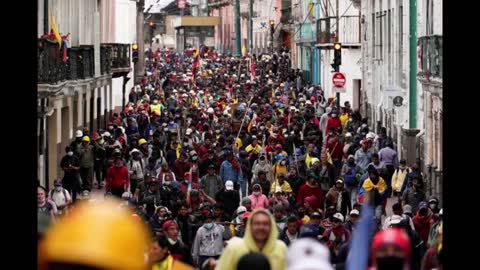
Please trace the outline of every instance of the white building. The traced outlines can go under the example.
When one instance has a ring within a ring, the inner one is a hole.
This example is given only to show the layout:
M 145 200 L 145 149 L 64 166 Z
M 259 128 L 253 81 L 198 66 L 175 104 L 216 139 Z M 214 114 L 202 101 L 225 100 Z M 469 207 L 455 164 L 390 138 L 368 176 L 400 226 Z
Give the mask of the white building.
M 52 187 L 54 178 L 62 178 L 63 172 L 60 167 L 60 160 L 65 154 L 65 147 L 69 145 L 75 134 L 76 130 L 86 128 L 93 130 L 105 126 L 119 100 L 117 93 L 122 93 L 122 87 L 115 83 L 117 74 L 121 74 L 130 70 L 130 65 L 129 45 L 135 35 L 135 16 L 132 23 L 129 8 L 135 10 L 135 3 L 127 0 L 85 0 L 81 1 L 71 0 L 38 0 L 38 14 L 37 18 L 39 38 L 45 33 L 50 31 L 52 23 L 50 16 L 54 17 L 58 30 L 62 36 L 69 33 L 67 45 L 68 51 L 67 58 L 63 59 L 62 51 L 58 51 L 58 44 L 44 39 L 39 39 L 38 46 L 38 83 L 37 87 L 38 103 L 38 147 L 37 151 L 38 161 L 38 179 L 41 185 Z M 124 46 L 114 42 L 124 42 Z
M 317 7 L 318 14 L 317 23 L 317 43 L 316 47 L 321 50 L 320 63 L 321 85 L 326 97 L 333 97 L 337 93 L 333 91 L 332 74 L 332 65 L 334 57 L 333 43 L 338 42 L 342 44 L 342 50 L 340 72 L 344 74 L 346 78 L 345 91 L 340 93 L 340 106 L 343 106 L 345 101 L 349 101 L 354 109 L 358 109 L 360 105 L 361 90 L 362 84 L 361 61 L 362 57 L 361 48 L 361 23 L 360 10 L 351 5 L 351 0 L 341 0 L 337 1 L 329 0 L 319 0 L 320 5 L 332 7 L 328 9 Z
M 442 2 L 438 0 L 416 0 L 416 6 L 410 7 L 410 0 L 373 0 L 361 1 L 355 0 L 356 3 L 361 2 L 362 26 L 362 74 L 363 81 L 362 92 L 362 113 L 371 119 L 371 123 L 377 130 L 381 126 L 386 127 L 388 135 L 392 136 L 396 142 L 400 158 L 405 158 L 409 164 L 417 160 L 421 163 L 427 185 L 427 194 L 441 197 L 442 165 L 442 24 Z M 394 106 L 393 99 L 398 96 L 404 99 L 400 106 Z M 411 28 L 417 30 L 413 33 L 409 33 Z

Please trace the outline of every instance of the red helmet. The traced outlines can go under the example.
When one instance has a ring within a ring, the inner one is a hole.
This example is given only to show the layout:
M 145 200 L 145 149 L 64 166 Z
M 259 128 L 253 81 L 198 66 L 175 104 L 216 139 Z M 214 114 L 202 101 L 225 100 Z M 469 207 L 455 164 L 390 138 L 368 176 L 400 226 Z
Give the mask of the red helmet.
M 396 228 L 388 228 L 380 231 L 375 235 L 373 239 L 371 248 L 372 248 L 373 263 L 376 265 L 376 258 L 375 254 L 378 249 L 385 245 L 394 245 L 400 248 L 404 251 L 406 255 L 406 259 L 405 264 L 409 266 L 410 258 L 410 240 L 407 234 L 403 230 Z

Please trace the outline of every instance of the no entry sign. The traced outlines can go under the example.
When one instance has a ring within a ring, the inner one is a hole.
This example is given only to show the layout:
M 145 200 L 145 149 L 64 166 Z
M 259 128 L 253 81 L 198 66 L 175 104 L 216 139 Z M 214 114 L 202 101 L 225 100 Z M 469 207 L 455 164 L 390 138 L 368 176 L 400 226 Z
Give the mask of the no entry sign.
M 333 74 L 332 81 L 335 87 L 341 88 L 345 86 L 346 78 L 344 74 L 339 72 Z

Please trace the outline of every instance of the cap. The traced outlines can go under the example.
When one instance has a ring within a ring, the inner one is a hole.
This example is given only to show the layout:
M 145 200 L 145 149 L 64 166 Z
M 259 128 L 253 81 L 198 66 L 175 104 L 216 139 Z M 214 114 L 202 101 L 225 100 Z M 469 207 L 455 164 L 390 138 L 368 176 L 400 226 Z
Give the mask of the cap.
M 281 194 L 282 190 L 280 186 L 276 186 L 275 189 L 275 193 L 276 193 L 280 192 Z
M 227 180 L 229 181 L 226 181 L 225 186 L 226 190 L 234 190 L 234 185 L 232 181 L 231 180 Z
M 438 199 L 434 198 L 430 198 L 432 199 L 429 199 L 428 203 L 431 204 L 429 203 L 434 203 L 438 204 Z
M 336 213 L 332 216 L 335 218 L 341 221 L 342 222 L 344 222 L 344 218 L 342 214 L 340 213 Z
M 305 239 L 299 239 L 291 243 L 286 256 L 287 262 L 287 270 L 308 270 L 313 269 L 332 270 L 334 269 L 330 263 L 330 253 L 327 247 L 322 244 L 316 240 L 307 238 Z
M 360 215 L 359 211 L 357 209 L 353 209 L 350 213 L 350 216 L 354 215 L 355 217 L 355 215 L 358 216 Z
M 237 209 L 236 213 L 238 214 L 236 215 L 241 215 L 248 210 L 246 208 L 245 206 L 239 206 Z
M 350 158 L 354 159 L 355 158 L 354 155 L 348 155 L 348 159 L 352 159 Z
M 111 137 L 111 134 L 109 132 L 105 132 L 101 135 L 104 137 Z
M 407 204 L 403 206 L 403 213 L 408 214 L 412 214 L 412 207 L 409 205 Z
M 341 179 L 339 179 L 335 181 L 337 182 L 335 183 L 339 183 L 343 184 L 345 182 Z
M 419 209 L 428 208 L 428 203 L 424 201 L 423 201 L 419 203 Z
M 165 221 L 162 227 L 164 231 L 168 230 L 169 228 L 173 226 L 177 226 L 176 222 L 173 220 L 169 220 Z
M 348 131 L 345 135 L 345 137 L 352 137 L 352 134 L 349 132 Z
M 143 138 L 141 138 L 140 140 L 139 138 L 138 145 L 142 145 L 148 142 Z
M 193 132 L 191 128 L 188 128 L 186 131 L 186 135 L 189 135 Z
M 312 213 L 311 217 L 320 217 L 321 219 L 322 215 L 318 212 L 316 211 Z

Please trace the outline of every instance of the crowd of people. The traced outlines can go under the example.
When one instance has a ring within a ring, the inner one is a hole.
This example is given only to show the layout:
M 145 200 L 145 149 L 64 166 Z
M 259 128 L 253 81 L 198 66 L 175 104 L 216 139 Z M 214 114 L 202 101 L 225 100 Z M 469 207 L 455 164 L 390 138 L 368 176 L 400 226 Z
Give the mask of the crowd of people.
M 442 210 L 438 198 L 427 198 L 419 162 L 408 165 L 405 159 L 399 160 L 393 141 L 384 127 L 376 134 L 368 125 L 368 120 L 346 102 L 341 106 L 334 97 L 325 97 L 321 88 L 303 80 L 301 71 L 290 68 L 290 53 L 286 50 L 270 55 L 231 57 L 202 47 L 197 50 L 189 49 L 182 53 L 160 49 L 147 55 L 145 76 L 141 83 L 133 87 L 123 110 L 112 115 L 105 129 L 76 131 L 74 140 L 66 149 L 60 165 L 64 172 L 63 177 L 55 180 L 53 190 L 38 186 L 38 222 L 54 228 L 72 216 L 80 199 L 87 201 L 93 189 L 105 190 L 105 196 L 122 200 L 118 207 L 133 210 L 135 218 L 148 226 L 151 240 L 147 260 L 151 269 L 248 269 L 255 265 L 256 269 L 367 269 L 441 269 Z M 348 267 L 352 257 L 366 257 L 365 268 Z M 371 238 L 364 241 L 372 246 L 362 249 L 357 248 L 360 235 Z M 392 215 L 387 215 L 387 198 L 393 198 Z M 89 267 L 103 267 L 90 260 L 84 260 Z M 38 226 L 42 237 L 48 226 Z M 366 229 L 358 228 L 363 218 Z M 56 236 L 51 232 L 46 239 Z

